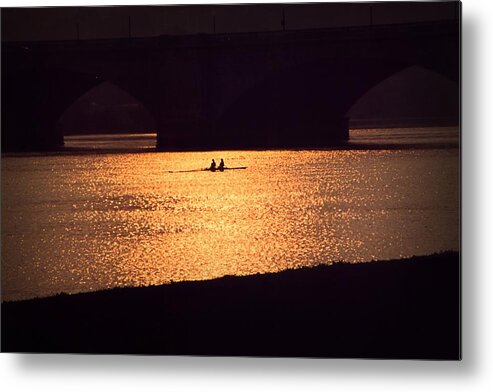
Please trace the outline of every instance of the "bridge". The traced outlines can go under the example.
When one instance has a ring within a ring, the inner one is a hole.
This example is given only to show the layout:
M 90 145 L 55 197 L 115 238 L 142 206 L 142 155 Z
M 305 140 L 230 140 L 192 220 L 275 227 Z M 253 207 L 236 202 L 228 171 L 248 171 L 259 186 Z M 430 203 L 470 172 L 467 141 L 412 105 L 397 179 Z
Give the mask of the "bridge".
M 399 71 L 415 65 L 427 68 L 458 82 L 460 75 L 460 23 L 458 19 L 445 21 L 362 26 L 304 30 L 182 35 L 163 35 L 152 37 L 85 40 L 2 42 L 2 151 L 48 149 L 63 145 L 63 135 L 60 129 L 59 120 L 64 111 L 80 96 L 99 84 L 108 81 L 128 92 L 142 103 L 155 118 L 157 126 L 157 147 L 162 150 L 299 147 L 328 147 L 348 140 L 348 121 L 346 114 L 350 107 L 372 87 Z

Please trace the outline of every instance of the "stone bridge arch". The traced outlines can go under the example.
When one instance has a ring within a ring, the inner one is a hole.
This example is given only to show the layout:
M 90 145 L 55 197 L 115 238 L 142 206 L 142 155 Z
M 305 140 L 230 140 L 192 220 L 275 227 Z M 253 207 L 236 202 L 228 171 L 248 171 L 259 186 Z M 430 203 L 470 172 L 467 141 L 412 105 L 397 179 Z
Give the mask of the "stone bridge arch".
M 115 75 L 111 73 L 99 72 L 86 72 L 65 68 L 49 68 L 40 66 L 36 68 L 19 69 L 8 73 L 8 77 L 2 78 L 2 128 L 7 129 L 14 129 L 16 132 L 2 132 L 2 142 L 4 150 L 18 150 L 47 149 L 63 146 L 63 133 L 59 119 L 67 109 L 83 95 L 104 82 L 108 82 L 123 90 L 140 102 L 154 118 L 158 119 L 159 105 L 141 88 L 138 80 L 132 79 L 131 75 Z
M 94 75 L 74 72 L 70 70 L 54 68 L 48 69 L 41 67 L 19 69 L 14 72 L 6 72 L 7 77 L 2 78 L 2 128 L 10 132 L 2 132 L 2 140 L 3 148 L 7 150 L 22 150 L 51 148 L 63 145 L 63 135 L 57 121 L 67 106 L 83 93 L 98 83 Z
M 80 95 L 74 102 L 68 103 L 59 120 L 62 126 L 65 136 L 71 134 L 80 132 L 85 133 L 115 133 L 138 132 L 144 131 L 147 133 L 155 132 L 157 128 L 156 115 L 151 113 L 144 103 L 128 91 L 124 89 L 113 81 L 106 79 L 100 79 L 101 81 L 89 90 Z
M 416 66 L 429 70 L 454 82 L 458 81 L 458 68 L 450 67 L 451 61 L 435 61 L 424 55 L 409 59 L 389 61 L 382 58 L 367 58 L 363 60 L 325 57 L 299 65 L 284 68 L 273 72 L 245 91 L 221 113 L 216 124 L 215 131 L 219 145 L 224 148 L 240 146 L 255 147 L 319 147 L 330 146 L 348 140 L 349 132 L 347 113 L 357 100 L 380 83 L 406 69 Z
M 402 125 L 420 124 L 424 120 L 423 125 L 429 124 L 446 125 L 458 124 L 460 105 L 459 86 L 457 81 L 446 73 L 442 73 L 434 67 L 428 67 L 424 65 L 410 64 L 371 85 L 356 97 L 346 113 L 352 124 L 355 128 L 377 125 L 384 127 L 394 124 L 398 121 Z M 416 101 L 419 101 L 419 114 L 416 110 Z

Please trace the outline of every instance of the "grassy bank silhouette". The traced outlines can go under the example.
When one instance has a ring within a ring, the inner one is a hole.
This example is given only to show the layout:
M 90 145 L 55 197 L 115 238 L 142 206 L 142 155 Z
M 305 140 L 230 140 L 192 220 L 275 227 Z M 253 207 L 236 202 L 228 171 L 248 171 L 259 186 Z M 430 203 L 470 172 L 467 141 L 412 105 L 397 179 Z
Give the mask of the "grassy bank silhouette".
M 229 276 L 209 281 L 183 282 L 159 286 L 136 288 L 120 288 L 97 292 L 2 303 L 2 351 L 14 352 L 101 353 L 186 355 L 335 357 L 354 358 L 460 359 L 460 261 L 457 251 L 438 254 L 399 260 L 352 264 L 343 263 L 244 277 Z

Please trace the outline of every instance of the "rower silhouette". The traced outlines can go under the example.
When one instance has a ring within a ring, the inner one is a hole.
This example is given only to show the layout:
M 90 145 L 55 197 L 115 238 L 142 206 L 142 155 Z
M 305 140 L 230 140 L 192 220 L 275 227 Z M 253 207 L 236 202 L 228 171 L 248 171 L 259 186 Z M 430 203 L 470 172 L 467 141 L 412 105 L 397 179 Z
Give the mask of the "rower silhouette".
M 224 161 L 221 157 L 220 163 L 218 168 L 220 171 L 224 171 L 225 167 Z
M 211 166 L 210 164 L 209 170 L 214 171 L 216 170 L 216 163 L 214 159 L 212 159 Z

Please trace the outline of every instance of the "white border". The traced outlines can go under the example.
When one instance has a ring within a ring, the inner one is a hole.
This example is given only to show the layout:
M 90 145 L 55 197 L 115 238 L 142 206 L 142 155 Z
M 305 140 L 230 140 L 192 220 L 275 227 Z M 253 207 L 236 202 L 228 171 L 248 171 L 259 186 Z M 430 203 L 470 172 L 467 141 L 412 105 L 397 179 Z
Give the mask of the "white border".
M 465 0 L 463 4 L 464 29 L 463 44 L 463 142 L 462 155 L 463 173 L 463 257 L 464 285 L 463 289 L 464 323 L 463 362 L 328 360 L 286 359 L 214 358 L 62 355 L 22 355 L 0 354 L 0 381 L 3 390 L 30 391 L 47 390 L 51 392 L 70 390 L 74 391 L 111 390 L 126 391 L 147 390 L 200 391 L 276 391 L 326 391 L 332 388 L 353 391 L 461 391 L 486 391 L 493 385 L 492 308 L 493 272 L 492 244 L 488 231 L 492 217 L 493 189 L 488 181 L 491 177 L 493 136 L 491 100 L 493 66 L 491 45 L 493 41 L 492 0 Z M 88 1 L 82 2 L 52 1 L 0 0 L 0 6 L 91 5 L 125 5 L 139 3 L 126 1 Z M 170 2 L 149 0 L 140 4 L 161 4 Z M 204 2 L 182 0 L 175 3 L 187 4 Z M 232 3 L 218 0 L 212 3 Z

